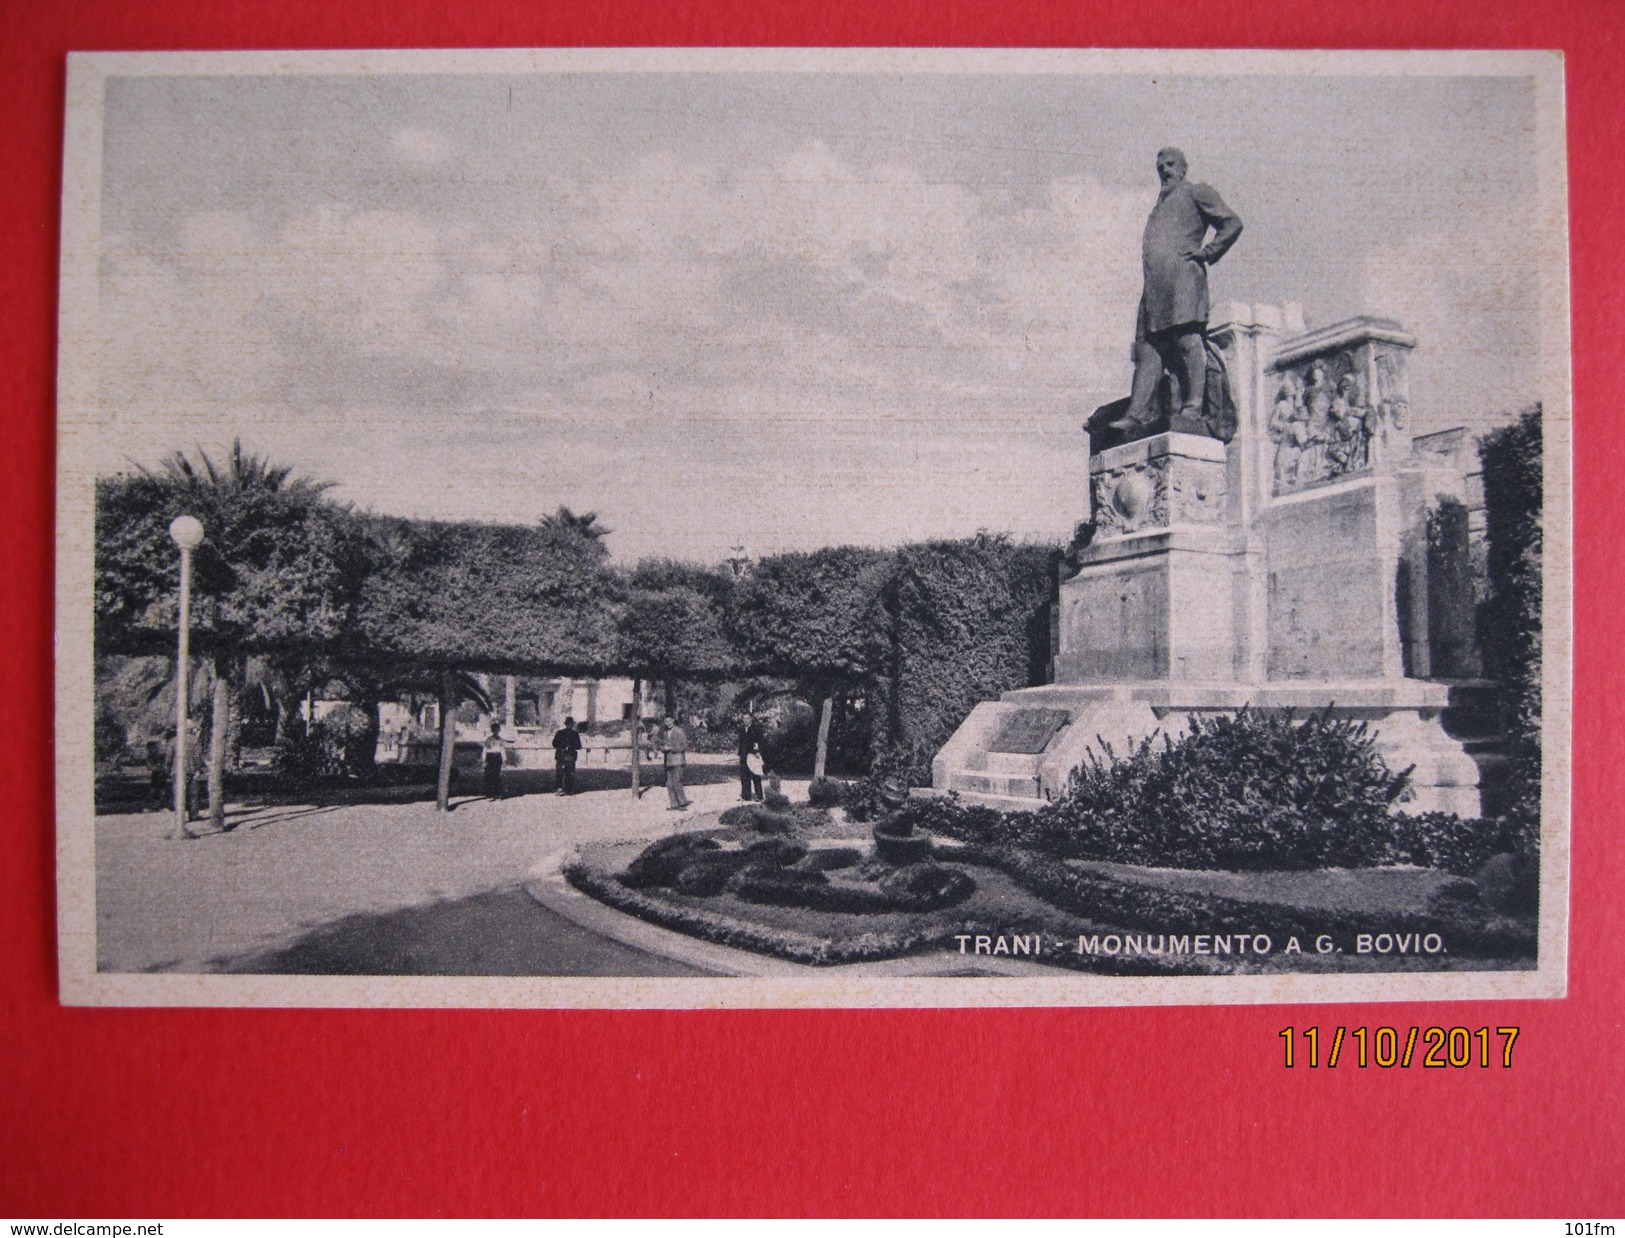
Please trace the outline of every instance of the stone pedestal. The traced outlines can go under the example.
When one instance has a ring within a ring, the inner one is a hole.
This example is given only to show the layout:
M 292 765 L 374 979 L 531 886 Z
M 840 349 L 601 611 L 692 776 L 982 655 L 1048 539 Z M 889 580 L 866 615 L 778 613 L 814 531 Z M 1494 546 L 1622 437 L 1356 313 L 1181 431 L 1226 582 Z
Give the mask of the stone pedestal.
M 1179 733 L 1194 714 L 1250 709 L 1303 715 L 1324 709 L 1369 723 L 1391 768 L 1413 768 L 1409 811 L 1480 812 L 1478 765 L 1440 723 L 1456 688 L 1426 680 L 1431 669 L 1427 521 L 1435 497 L 1462 489 L 1438 459 L 1412 455 L 1405 359 L 1414 341 L 1392 322 L 1364 317 L 1305 333 L 1297 308 L 1231 306 L 1209 332 L 1225 356 L 1239 420 L 1232 442 L 1170 432 L 1098 452 L 1089 461 L 1091 513 L 1071 553 L 1059 589 L 1052 685 L 1013 692 L 976 708 L 933 762 L 933 786 L 1016 808 L 1059 795 L 1071 771 L 1102 743 L 1119 752 L 1157 731 Z M 1040 751 L 1026 751 L 1009 737 L 1029 733 L 1046 735 Z
M 933 761 L 933 788 L 955 791 L 969 799 L 1010 809 L 1031 808 L 1062 793 L 1071 772 L 1093 752 L 1123 754 L 1156 732 L 1176 737 L 1188 730 L 1190 716 L 1233 713 L 1241 709 L 1303 717 L 1330 709 L 1335 717 L 1366 721 L 1388 766 L 1397 772 L 1411 767 L 1411 791 L 1400 807 L 1409 812 L 1446 811 L 1469 817 L 1480 814 L 1479 767 L 1460 742 L 1442 729 L 1441 714 L 1452 705 L 1453 686 L 1412 680 L 1349 680 L 1335 683 L 1247 685 L 1231 683 L 1051 685 L 1008 692 L 997 701 L 980 703 Z M 989 750 L 988 740 L 1006 720 L 1035 709 L 1067 711 L 1069 719 L 1040 754 L 1009 754 Z
M 1227 515 L 1226 446 L 1210 438 L 1165 433 L 1103 452 L 1091 459 L 1092 538 L 1071 557 L 1074 574 L 1061 585 L 1059 596 L 1059 647 L 1053 674 L 1057 682 L 1088 683 L 1142 680 L 1217 680 L 1234 678 L 1245 666 L 1238 666 L 1238 624 L 1246 625 L 1246 542 Z

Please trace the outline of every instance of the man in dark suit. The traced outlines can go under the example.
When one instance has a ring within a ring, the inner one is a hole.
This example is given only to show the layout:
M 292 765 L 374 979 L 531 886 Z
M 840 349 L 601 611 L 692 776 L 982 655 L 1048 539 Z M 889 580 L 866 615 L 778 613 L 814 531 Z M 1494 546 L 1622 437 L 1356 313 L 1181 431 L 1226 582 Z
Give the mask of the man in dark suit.
M 1169 428 L 1186 433 L 1207 433 L 1202 417 L 1207 364 L 1204 336 L 1209 313 L 1207 269 L 1228 251 L 1242 232 L 1242 222 L 1211 187 L 1186 180 L 1187 159 L 1176 147 L 1159 150 L 1155 166 L 1163 186 L 1146 224 L 1143 242 L 1144 289 L 1139 307 L 1134 346 L 1135 370 L 1129 411 L 1110 427 L 1134 435 L 1147 433 L 1158 419 L 1153 404 L 1164 370 L 1172 374 L 1178 387 L 1178 406 Z
M 741 785 L 741 801 L 749 801 L 760 796 L 758 792 L 753 798 L 753 786 L 759 787 L 760 783 L 759 777 L 753 785 L 752 775 L 748 767 L 748 757 L 751 749 L 757 745 L 759 738 L 757 721 L 754 710 L 747 708 L 738 725 L 738 742 L 737 746 L 738 766 Z
M 575 789 L 575 773 L 578 756 L 582 748 L 582 742 L 575 726 L 573 717 L 566 717 L 563 726 L 555 734 L 552 743 L 555 753 L 555 793 L 561 795 L 572 795 Z

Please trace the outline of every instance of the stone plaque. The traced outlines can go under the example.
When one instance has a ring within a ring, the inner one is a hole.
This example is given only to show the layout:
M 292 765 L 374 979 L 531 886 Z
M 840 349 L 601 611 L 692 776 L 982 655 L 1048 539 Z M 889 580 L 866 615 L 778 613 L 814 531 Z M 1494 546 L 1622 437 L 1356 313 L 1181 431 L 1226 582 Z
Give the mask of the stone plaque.
M 1036 754 L 1043 752 L 1057 731 L 1070 720 L 1070 714 L 1063 710 L 1041 709 L 1022 709 L 1005 719 L 989 746 L 989 752 Z

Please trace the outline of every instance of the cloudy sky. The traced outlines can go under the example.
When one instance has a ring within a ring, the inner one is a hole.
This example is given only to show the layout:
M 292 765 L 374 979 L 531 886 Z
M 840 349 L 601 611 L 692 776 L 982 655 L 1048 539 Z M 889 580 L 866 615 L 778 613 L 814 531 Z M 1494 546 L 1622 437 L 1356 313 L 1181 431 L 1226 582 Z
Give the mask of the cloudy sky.
M 110 79 L 105 104 L 99 354 L 103 473 L 196 445 L 217 452 L 235 436 L 374 511 L 529 522 L 563 504 L 600 513 L 618 559 L 661 553 L 705 560 L 844 542 L 876 543 L 989 529 L 1059 539 L 1084 513 L 1083 417 L 1127 390 L 1142 226 L 1156 193 L 1154 151 L 1176 143 L 1247 224 L 1242 240 L 1213 273 L 1214 301 L 1302 302 L 1311 327 L 1364 311 L 1397 317 L 1420 337 L 1412 387 L 1421 429 L 1496 423 L 1539 395 L 1536 267 L 1527 238 L 1535 213 L 1533 86 L 1514 78 L 648 73 L 608 74 L 136 77 Z

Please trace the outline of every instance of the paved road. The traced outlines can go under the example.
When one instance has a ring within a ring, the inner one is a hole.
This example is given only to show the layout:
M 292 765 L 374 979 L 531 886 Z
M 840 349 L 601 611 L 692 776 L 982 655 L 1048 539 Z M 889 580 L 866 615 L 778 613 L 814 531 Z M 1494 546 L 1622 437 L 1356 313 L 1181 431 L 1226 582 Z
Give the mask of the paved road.
M 698 970 L 598 936 L 534 903 L 519 885 L 545 855 L 590 839 L 660 836 L 678 827 L 686 815 L 667 812 L 663 788 L 635 799 L 628 790 L 587 790 L 573 797 L 532 794 L 495 802 L 481 799 L 460 800 L 449 815 L 437 813 L 430 802 L 235 807 L 236 829 L 190 841 L 169 837 L 173 821 L 164 813 L 104 815 L 96 819 L 98 966 L 102 971 L 268 971 L 282 973 L 524 975 L 698 975 Z M 738 799 L 731 758 L 718 758 L 691 792 L 698 810 L 720 810 Z

